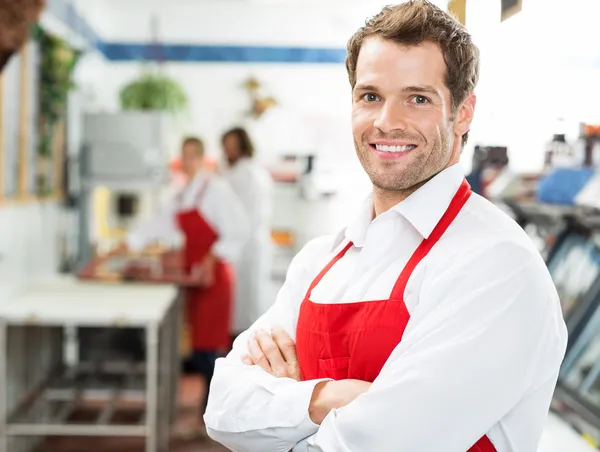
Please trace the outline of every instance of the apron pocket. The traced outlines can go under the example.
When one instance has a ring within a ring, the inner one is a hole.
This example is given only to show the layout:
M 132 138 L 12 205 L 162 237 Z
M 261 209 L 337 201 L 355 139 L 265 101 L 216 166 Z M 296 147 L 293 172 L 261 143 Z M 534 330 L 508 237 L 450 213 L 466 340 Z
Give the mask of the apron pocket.
M 340 380 L 347 379 L 348 375 L 350 359 L 349 357 L 339 357 L 341 358 L 319 359 L 319 378 L 331 378 L 335 380 Z

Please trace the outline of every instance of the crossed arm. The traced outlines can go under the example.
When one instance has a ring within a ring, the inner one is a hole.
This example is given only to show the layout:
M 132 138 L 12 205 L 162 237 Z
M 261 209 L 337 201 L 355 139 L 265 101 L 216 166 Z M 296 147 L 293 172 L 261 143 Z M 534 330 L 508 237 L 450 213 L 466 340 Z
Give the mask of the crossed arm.
M 242 356 L 242 362 L 247 365 L 256 365 L 268 373 L 278 378 L 290 378 L 296 381 L 301 381 L 301 374 L 294 342 L 288 334 L 281 327 L 274 327 L 270 334 L 263 330 L 259 330 L 251 335 L 248 345 L 248 354 Z M 311 421 L 317 425 L 321 424 L 330 411 L 344 407 L 369 389 L 371 383 L 359 380 L 348 379 L 338 381 L 328 380 L 317 383 L 309 403 L 308 412 Z
M 287 452 L 291 449 L 300 450 L 299 443 L 309 452 L 338 452 L 382 450 L 444 452 L 465 452 L 534 390 L 552 383 L 563 356 L 566 338 L 555 293 L 546 275 L 528 252 L 510 244 L 503 245 L 462 257 L 453 263 L 454 268 L 433 277 L 420 295 L 419 309 L 415 310 L 402 341 L 392 353 L 377 379 L 371 384 L 349 380 L 341 381 L 316 380 L 300 382 L 298 365 L 293 346 L 297 305 L 290 304 L 289 285 L 285 285 L 274 307 L 235 343 L 232 354 L 218 361 L 205 420 L 210 436 L 235 452 Z M 539 417 L 531 421 L 543 424 L 545 416 L 540 407 Z M 498 277 L 498 260 L 505 271 Z M 542 426 L 532 425 L 532 430 L 542 430 Z M 278 324 L 285 333 L 277 329 L 268 334 Z

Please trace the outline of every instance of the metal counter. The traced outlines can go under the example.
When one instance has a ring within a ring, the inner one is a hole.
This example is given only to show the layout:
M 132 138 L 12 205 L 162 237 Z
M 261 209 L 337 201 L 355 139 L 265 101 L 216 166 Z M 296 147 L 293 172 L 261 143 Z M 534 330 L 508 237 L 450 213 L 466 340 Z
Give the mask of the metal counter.
M 167 451 L 172 421 L 175 415 L 179 366 L 179 352 L 178 348 L 180 313 L 177 291 L 174 287 L 151 285 L 133 285 L 84 283 L 70 279 L 38 284 L 11 300 L 0 304 L 0 452 L 28 452 L 45 436 L 137 436 L 145 438 L 147 452 Z M 122 328 L 141 328 L 145 331 L 146 362 L 116 361 L 78 362 L 70 366 L 64 358 L 66 332 L 74 327 Z M 115 424 L 112 419 L 120 407 L 138 405 L 142 414 L 133 422 Z M 72 413 L 91 404 L 98 408 L 96 416 L 83 421 L 71 422 Z

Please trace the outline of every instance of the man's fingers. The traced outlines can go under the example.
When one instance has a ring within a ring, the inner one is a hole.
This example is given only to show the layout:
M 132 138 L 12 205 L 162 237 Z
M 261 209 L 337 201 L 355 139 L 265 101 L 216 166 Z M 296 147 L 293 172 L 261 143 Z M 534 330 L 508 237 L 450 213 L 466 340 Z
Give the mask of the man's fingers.
M 255 364 L 250 355 L 243 355 L 241 358 L 242 363 L 251 366 Z
M 248 350 L 251 358 L 254 364 L 257 365 L 267 372 L 272 373 L 271 367 L 267 358 L 263 352 L 256 338 L 252 337 L 248 343 Z
M 282 377 L 287 376 L 287 365 L 278 346 L 270 334 L 263 330 L 257 332 L 256 337 L 262 351 L 266 356 L 275 376 Z
M 279 327 L 274 327 L 272 330 L 272 336 L 274 340 L 287 364 L 291 365 L 297 363 L 297 357 L 295 344 L 291 337 L 289 336 L 283 328 Z

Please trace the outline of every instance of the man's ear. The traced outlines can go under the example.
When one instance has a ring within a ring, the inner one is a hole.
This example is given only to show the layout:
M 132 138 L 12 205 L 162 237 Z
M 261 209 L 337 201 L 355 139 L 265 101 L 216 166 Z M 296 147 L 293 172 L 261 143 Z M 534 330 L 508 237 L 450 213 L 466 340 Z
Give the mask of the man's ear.
M 458 109 L 455 119 L 454 126 L 454 132 L 456 137 L 461 137 L 469 131 L 472 120 L 473 120 L 476 103 L 476 96 L 473 92 L 467 96 Z

